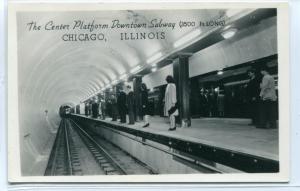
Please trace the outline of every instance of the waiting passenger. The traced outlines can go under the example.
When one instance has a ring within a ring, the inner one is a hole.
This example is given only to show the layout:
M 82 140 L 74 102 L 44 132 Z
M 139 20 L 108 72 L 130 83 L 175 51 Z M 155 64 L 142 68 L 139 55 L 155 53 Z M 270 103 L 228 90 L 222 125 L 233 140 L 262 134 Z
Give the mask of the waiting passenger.
M 88 103 L 85 103 L 85 115 L 88 116 L 88 113 L 89 107 Z
M 216 116 L 217 106 L 217 99 L 216 94 L 213 87 L 211 87 L 210 91 L 209 89 L 208 98 L 208 105 L 209 117 L 213 117 Z
M 91 108 L 92 106 L 92 116 L 93 118 L 97 118 L 98 114 L 98 105 L 96 101 L 94 100 L 92 103 Z
M 88 107 L 89 105 L 88 110 L 88 115 L 91 116 L 92 114 L 92 101 L 89 101 L 89 103 Z
M 259 128 L 275 128 L 276 126 L 275 107 L 274 109 L 275 103 L 277 99 L 275 88 L 275 81 L 273 77 L 269 74 L 268 69 L 267 67 L 261 69 L 261 73 L 263 76 L 262 83 L 261 81 L 260 87 L 261 91 L 260 92 L 261 103 L 260 118 L 260 123 Z
M 258 123 L 258 105 L 260 90 L 260 81 L 261 81 L 256 74 L 254 69 L 251 69 L 247 71 L 249 78 L 250 78 L 248 83 L 246 86 L 246 91 L 248 98 L 248 108 L 249 116 L 251 117 L 252 123 L 249 125 L 257 125 Z
M 200 90 L 199 107 L 200 111 L 200 115 L 203 117 L 207 117 L 208 115 L 208 99 L 204 89 L 203 88 Z
M 145 83 L 142 83 L 141 86 L 141 93 L 142 109 L 142 114 L 144 122 L 143 128 L 148 127 L 150 125 L 149 122 L 149 107 L 148 96 L 148 92 L 147 87 Z
M 127 104 L 129 119 L 129 123 L 130 125 L 134 124 L 135 120 L 134 115 L 134 107 L 135 109 L 134 105 L 135 101 L 134 98 L 134 94 L 132 90 L 130 85 L 128 85 L 127 88 L 127 93 L 128 91 L 127 98 Z
M 127 112 L 126 103 L 126 93 L 124 91 L 124 86 L 123 88 L 120 92 L 118 97 L 117 100 L 118 109 L 120 117 L 120 122 L 122 123 L 126 123 L 126 116 Z
M 102 99 L 100 99 L 99 104 L 99 114 L 101 119 L 105 120 L 106 115 L 105 110 L 106 112 L 106 104 L 104 100 Z
M 166 77 L 167 85 L 165 93 L 165 99 L 164 112 L 165 116 L 169 116 L 170 122 L 170 128 L 167 130 L 171 131 L 176 130 L 175 116 L 178 116 L 179 112 L 178 111 L 177 104 L 176 91 L 176 87 L 175 82 L 172 76 L 170 75 Z
M 225 95 L 223 94 L 223 90 L 222 90 L 218 92 L 217 100 L 218 112 L 218 116 L 220 117 L 224 117 L 224 103 Z
M 109 98 L 111 112 L 112 120 L 113 121 L 117 121 L 118 109 L 117 101 L 115 95 L 111 95 L 110 100 Z

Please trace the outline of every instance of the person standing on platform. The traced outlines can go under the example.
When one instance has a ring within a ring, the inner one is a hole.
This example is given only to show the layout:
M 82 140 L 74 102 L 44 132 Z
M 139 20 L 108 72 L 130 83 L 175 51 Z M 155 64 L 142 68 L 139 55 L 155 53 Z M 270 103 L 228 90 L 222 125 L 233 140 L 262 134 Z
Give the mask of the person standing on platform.
M 169 75 L 166 77 L 167 85 L 165 93 L 165 99 L 164 112 L 165 116 L 169 116 L 170 122 L 170 128 L 167 130 L 171 131 L 176 130 L 175 116 L 176 116 L 179 114 L 177 104 L 176 91 L 176 87 L 174 79 L 171 75 Z
M 260 119 L 260 123 L 259 128 L 275 128 L 276 126 L 275 107 L 274 109 L 275 103 L 277 99 L 275 87 L 275 81 L 273 77 L 269 74 L 268 69 L 267 67 L 261 69 L 261 73 L 263 76 L 262 81 L 260 85 L 260 94 L 261 102 Z
M 127 98 L 127 104 L 129 119 L 129 123 L 127 124 L 132 125 L 133 125 L 135 121 L 134 114 L 134 101 L 135 103 L 134 98 L 134 94 L 130 85 L 128 85 L 127 88 L 127 93 L 128 91 Z
M 98 105 L 96 101 L 94 99 L 92 102 L 92 107 L 91 105 L 92 109 L 92 116 L 93 118 L 97 118 L 98 114 Z
M 247 71 L 249 78 L 250 78 L 248 83 L 246 86 L 246 90 L 248 98 L 248 102 L 249 106 L 248 105 L 249 116 L 250 116 L 252 121 L 250 125 L 258 125 L 258 106 L 260 90 L 260 80 L 256 74 L 254 69 L 251 69 Z
M 224 103 L 225 95 L 223 94 L 223 90 L 219 90 L 218 92 L 217 101 L 218 113 L 218 117 L 224 117 Z
M 109 99 L 111 111 L 112 121 L 117 121 L 118 109 L 117 101 L 115 95 L 111 95 L 110 99 Z
M 88 110 L 89 108 L 88 103 L 85 103 L 85 115 L 88 116 Z
M 199 111 L 200 109 L 199 113 L 201 117 L 206 117 L 207 103 L 207 98 L 204 93 L 205 90 L 203 88 L 200 90 L 199 101 Z
M 148 127 L 150 125 L 149 120 L 149 109 L 148 96 L 148 92 L 147 87 L 145 83 L 142 83 L 141 86 L 141 93 L 142 109 L 142 114 L 144 122 L 143 128 Z
M 105 99 L 100 99 L 99 106 L 99 110 L 100 118 L 104 120 L 105 120 L 106 115 L 105 112 L 106 108 L 106 104 L 104 100 Z
M 101 108 L 102 104 L 102 100 L 100 99 L 99 98 L 98 109 L 98 116 L 101 120 L 102 116 L 102 112 Z
M 105 120 L 106 116 L 106 103 L 104 99 L 102 99 L 101 103 L 101 107 L 102 119 Z
M 213 87 L 211 87 L 210 91 L 209 89 L 208 98 L 208 105 L 209 113 L 209 117 L 215 117 L 217 105 L 217 101 L 215 92 Z
M 90 116 L 92 116 L 92 101 L 89 101 L 89 105 L 88 114 Z
M 126 94 L 124 90 L 124 86 L 122 90 L 121 90 L 117 99 L 117 103 L 120 117 L 120 122 L 122 123 L 126 123 L 126 115 L 127 111 L 126 104 Z

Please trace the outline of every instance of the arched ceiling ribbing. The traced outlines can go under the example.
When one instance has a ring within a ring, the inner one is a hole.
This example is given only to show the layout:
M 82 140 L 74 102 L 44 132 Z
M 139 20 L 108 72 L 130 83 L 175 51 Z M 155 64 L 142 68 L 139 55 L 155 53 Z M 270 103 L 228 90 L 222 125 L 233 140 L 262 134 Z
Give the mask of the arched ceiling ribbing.
M 69 12 L 29 13 L 23 12 L 18 14 L 18 41 L 19 63 L 18 67 L 19 75 L 20 103 L 41 103 L 40 108 L 45 108 L 58 107 L 65 103 L 72 103 L 77 104 L 85 98 L 100 90 L 108 84 L 117 79 L 123 74 L 127 74 L 134 66 L 146 64 L 146 60 L 158 52 L 168 53 L 172 51 L 174 42 L 194 29 L 195 28 L 167 29 L 163 29 L 166 33 L 166 38 L 162 40 L 146 40 L 124 41 L 120 41 L 120 32 L 158 32 L 162 30 L 158 28 L 144 29 L 143 30 L 133 29 L 108 30 L 103 32 L 107 38 L 107 42 L 100 41 L 72 42 L 66 42 L 61 39 L 62 34 L 66 33 L 66 31 L 28 31 L 27 23 L 35 21 L 39 24 L 47 22 L 51 20 L 56 24 L 65 23 L 71 23 L 75 20 L 92 21 L 99 23 L 111 23 L 112 20 L 117 19 L 122 23 L 129 23 L 133 22 L 148 23 L 153 19 L 163 19 L 164 22 L 178 22 L 180 20 L 189 20 L 193 21 L 206 20 L 218 18 L 224 15 L 224 10 L 176 10 L 176 15 L 173 10 L 166 10 L 164 11 L 121 11 Z M 201 31 L 209 30 L 208 26 Z

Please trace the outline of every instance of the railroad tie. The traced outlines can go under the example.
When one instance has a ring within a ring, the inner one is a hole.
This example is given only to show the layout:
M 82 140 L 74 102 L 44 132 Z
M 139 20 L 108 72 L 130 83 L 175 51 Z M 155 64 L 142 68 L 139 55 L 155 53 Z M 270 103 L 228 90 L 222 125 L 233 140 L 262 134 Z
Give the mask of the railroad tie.
M 111 167 L 106 167 L 108 168 L 104 168 L 104 170 L 106 174 L 110 172 L 115 172 L 116 170 L 115 169 Z
M 96 160 L 102 160 L 106 159 L 102 156 L 96 156 L 96 158 L 95 156 Z
M 120 175 L 120 173 L 116 171 L 112 171 L 114 172 L 106 172 L 106 175 Z
M 95 153 L 94 156 L 96 157 L 103 156 L 103 155 L 99 153 Z
M 101 165 L 101 167 L 105 168 L 110 167 L 112 166 L 108 163 L 99 164 Z
M 108 161 L 104 159 L 101 159 L 97 161 L 101 164 L 108 163 Z

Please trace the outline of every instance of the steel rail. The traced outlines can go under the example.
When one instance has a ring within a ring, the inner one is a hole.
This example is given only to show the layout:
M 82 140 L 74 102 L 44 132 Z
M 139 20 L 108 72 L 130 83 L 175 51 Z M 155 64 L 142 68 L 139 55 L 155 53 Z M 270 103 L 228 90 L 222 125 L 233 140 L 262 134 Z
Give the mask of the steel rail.
M 58 152 L 58 151 L 60 148 L 60 144 L 62 140 L 61 137 L 62 132 L 63 120 L 62 120 L 59 126 L 58 132 L 56 138 L 55 149 L 53 154 L 53 158 L 50 160 L 52 160 L 51 164 L 52 162 L 50 174 L 51 176 L 55 175 L 56 163 Z
M 127 173 L 125 169 L 121 167 L 121 165 L 110 155 L 108 151 L 105 150 L 107 149 L 105 149 L 97 142 L 84 130 L 73 120 L 71 118 L 70 121 L 72 121 L 82 133 L 82 134 L 92 142 L 105 156 L 112 164 L 116 169 L 117 170 L 123 175 L 126 175 Z
M 68 122 L 65 119 L 64 121 L 64 128 L 65 136 L 66 148 L 68 168 L 68 175 L 73 175 L 73 170 L 71 158 L 70 148 L 69 139 L 67 127 L 66 123 Z

